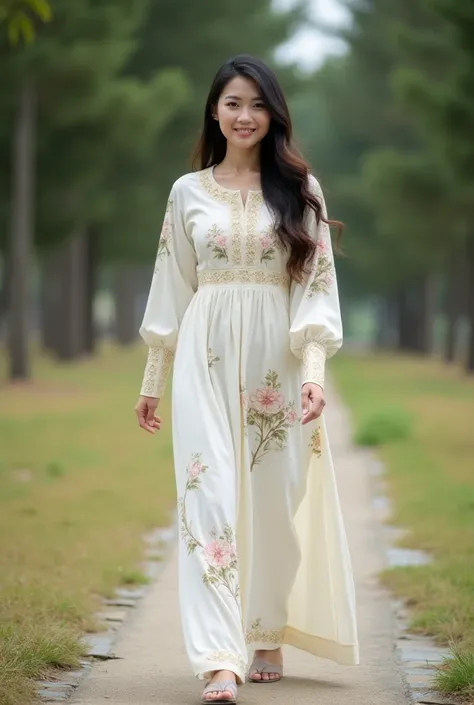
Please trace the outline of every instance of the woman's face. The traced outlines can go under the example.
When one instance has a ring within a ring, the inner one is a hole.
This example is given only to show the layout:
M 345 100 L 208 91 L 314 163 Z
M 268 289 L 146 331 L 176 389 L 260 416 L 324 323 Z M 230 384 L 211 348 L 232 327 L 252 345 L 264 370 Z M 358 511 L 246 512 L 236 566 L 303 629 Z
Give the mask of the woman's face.
M 226 85 L 213 112 L 214 116 L 219 122 L 220 128 L 228 143 L 240 149 L 250 149 L 259 143 L 269 131 L 271 117 L 261 97 L 257 84 L 251 80 L 237 75 Z

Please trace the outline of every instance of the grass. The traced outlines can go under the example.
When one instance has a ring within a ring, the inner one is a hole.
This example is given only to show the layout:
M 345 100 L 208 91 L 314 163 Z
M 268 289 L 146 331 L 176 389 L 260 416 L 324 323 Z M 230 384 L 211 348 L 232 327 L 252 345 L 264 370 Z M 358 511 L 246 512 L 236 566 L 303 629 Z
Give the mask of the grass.
M 377 453 L 386 466 L 389 489 L 394 509 L 393 522 L 410 530 L 401 545 L 422 549 L 432 554 L 433 562 L 426 566 L 395 568 L 385 572 L 382 579 L 396 594 L 407 599 L 413 614 L 411 629 L 416 632 L 431 635 L 441 645 L 454 644 L 453 660 L 439 671 L 438 685 L 468 697 L 473 695 L 474 683 L 474 380 L 466 378 L 459 369 L 449 368 L 434 360 L 408 358 L 385 355 L 349 357 L 342 354 L 334 359 L 332 369 L 341 392 L 352 411 L 356 429 L 364 428 L 371 416 L 381 414 L 388 408 L 396 407 L 413 419 L 411 433 L 385 442 L 377 448 Z
M 154 438 L 137 427 L 134 411 L 145 360 L 145 347 L 140 345 L 126 351 L 105 346 L 96 358 L 71 365 L 58 365 L 39 355 L 34 355 L 34 383 L 6 385 L 6 360 L 0 355 L 0 705 L 27 705 L 32 699 L 34 679 L 41 677 L 52 667 L 76 666 L 81 653 L 79 640 L 84 631 L 97 629 L 92 617 L 101 596 L 110 596 L 117 585 L 141 584 L 147 579 L 136 567 L 143 554 L 142 534 L 147 528 L 168 524 L 175 497 L 170 424 L 169 400 L 164 400 L 161 410 L 166 428 Z

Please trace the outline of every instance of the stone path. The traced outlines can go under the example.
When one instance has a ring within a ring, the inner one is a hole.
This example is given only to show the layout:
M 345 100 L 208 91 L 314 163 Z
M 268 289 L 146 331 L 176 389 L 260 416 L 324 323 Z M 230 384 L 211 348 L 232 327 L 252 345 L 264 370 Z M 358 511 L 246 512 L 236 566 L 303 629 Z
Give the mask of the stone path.
M 328 390 L 328 404 L 326 414 L 356 579 L 359 631 L 361 646 L 361 665 L 357 667 L 343 667 L 314 657 L 290 647 L 284 647 L 285 677 L 281 683 L 262 686 L 248 684 L 239 690 L 239 702 L 243 705 L 287 705 L 291 702 L 326 705 L 403 705 L 409 701 L 408 693 L 395 656 L 392 613 L 389 596 L 378 585 L 376 574 L 385 564 L 383 543 L 373 504 L 371 482 L 366 453 L 351 446 L 346 412 L 333 390 Z M 177 598 L 177 567 L 175 556 L 169 563 L 162 576 L 130 615 L 120 632 L 119 640 L 114 649 L 117 660 L 96 663 L 88 676 L 80 685 L 72 702 L 76 705 L 182 705 L 199 703 L 202 684 L 192 675 L 183 646 Z

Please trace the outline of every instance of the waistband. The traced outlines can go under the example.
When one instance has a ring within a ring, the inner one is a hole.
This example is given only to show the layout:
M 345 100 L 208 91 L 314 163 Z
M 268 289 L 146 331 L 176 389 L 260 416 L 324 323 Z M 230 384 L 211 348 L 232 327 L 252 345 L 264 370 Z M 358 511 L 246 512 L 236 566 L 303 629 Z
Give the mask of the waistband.
M 214 270 L 205 270 L 198 272 L 198 285 L 230 285 L 234 284 L 267 285 L 271 285 L 280 287 L 288 291 L 290 284 L 290 278 L 286 273 L 266 271 L 258 269 L 216 269 Z

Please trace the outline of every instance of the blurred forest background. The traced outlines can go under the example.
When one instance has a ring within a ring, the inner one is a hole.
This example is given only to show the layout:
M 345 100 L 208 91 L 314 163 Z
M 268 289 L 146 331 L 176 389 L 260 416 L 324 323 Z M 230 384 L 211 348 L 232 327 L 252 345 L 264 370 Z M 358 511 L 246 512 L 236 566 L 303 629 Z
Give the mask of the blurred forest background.
M 345 257 L 338 262 L 347 341 L 428 355 L 439 354 L 470 372 L 474 371 L 474 139 L 474 3 L 468 0 L 354 0 L 347 4 L 352 20 L 344 29 L 324 29 L 339 34 L 348 48 L 343 55 L 329 58 L 315 72 L 302 72 L 295 64 L 277 65 L 274 51 L 310 20 L 306 2 L 295 3 L 290 10 L 276 9 L 270 0 L 222 0 L 218 6 L 207 0 L 103 0 L 99 3 L 88 0 L 0 0 L 0 332 L 9 352 L 9 375 L 14 378 L 29 377 L 28 340 L 39 340 L 42 348 L 63 361 L 93 354 L 99 339 L 107 334 L 124 346 L 136 339 L 157 246 L 166 197 L 173 180 L 190 169 L 189 157 L 201 124 L 205 96 L 218 65 L 230 55 L 244 51 L 261 56 L 276 68 L 291 105 L 297 139 L 325 190 L 332 217 L 345 221 Z
M 154 440 L 138 428 L 134 411 L 147 351 L 138 335 L 152 274 L 167 196 L 174 180 L 190 169 L 189 157 L 200 131 L 205 98 L 219 64 L 233 54 L 249 51 L 275 67 L 291 106 L 297 140 L 324 189 L 331 217 L 345 221 L 344 256 L 337 260 L 346 346 L 330 370 L 353 415 L 355 444 L 377 446 L 377 457 L 385 466 L 395 525 L 405 528 L 400 546 L 428 552 L 431 563 L 398 565 L 385 574 L 385 583 L 411 606 L 410 628 L 456 648 L 452 662 L 437 671 L 437 689 L 474 700 L 474 435 L 474 17 L 474 0 L 340 0 L 348 19 L 334 27 L 324 15 L 315 29 L 314 8 L 329 8 L 326 0 L 0 0 L 0 705 L 29 705 L 47 676 L 55 682 L 58 668 L 78 668 L 85 653 L 83 635 L 105 629 L 97 615 L 117 588 L 137 587 L 150 580 L 142 565 L 144 531 L 169 525 L 176 501 L 168 392 L 160 403 L 164 429 Z M 320 36 L 319 63 L 306 69 L 281 47 L 310 51 Z M 322 51 L 329 39 L 343 48 L 339 53 Z

